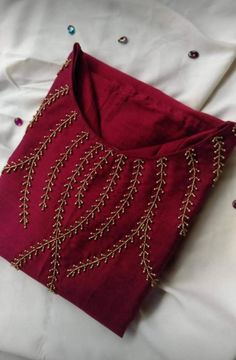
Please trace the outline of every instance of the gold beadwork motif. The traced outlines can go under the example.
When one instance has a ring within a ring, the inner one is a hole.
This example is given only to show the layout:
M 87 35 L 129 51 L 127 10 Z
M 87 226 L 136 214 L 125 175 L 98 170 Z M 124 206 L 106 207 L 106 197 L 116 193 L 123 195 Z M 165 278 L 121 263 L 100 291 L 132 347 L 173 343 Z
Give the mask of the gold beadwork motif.
M 70 58 L 66 59 L 66 60 L 57 73 L 56 77 L 57 76 L 62 72 L 60 71 L 62 71 L 66 68 L 68 67 L 72 60 L 70 59 L 72 58 Z
M 53 237 L 50 237 L 47 241 L 47 238 L 40 242 L 37 242 L 36 245 L 31 245 L 28 250 L 25 250 L 16 257 L 15 257 L 13 261 L 11 261 L 11 265 L 15 267 L 17 270 L 21 269 L 26 262 L 32 259 L 33 256 L 37 256 L 40 252 L 44 252 L 46 248 L 47 249 L 50 249 L 55 240 Z
M 73 188 L 73 183 L 74 185 L 77 181 L 77 177 L 79 177 L 84 169 L 84 165 L 88 163 L 90 158 L 91 159 L 99 152 L 97 151 L 103 150 L 103 145 L 97 142 L 95 145 L 91 145 L 89 150 L 85 151 L 85 153 L 80 159 L 79 163 L 75 165 L 75 169 L 71 172 L 73 173 L 66 179 L 68 180 L 64 185 L 65 189 L 60 195 L 60 197 L 58 201 L 58 206 L 55 210 L 55 215 L 53 219 L 55 220 L 54 224 L 53 225 L 54 231 L 53 229 L 53 234 L 57 233 L 57 229 L 61 227 L 61 222 L 63 218 L 64 209 L 67 204 L 67 201 L 70 196 L 70 192 Z
M 67 270 L 67 277 L 73 277 L 88 269 L 92 269 L 98 266 L 102 263 L 107 263 L 110 258 L 114 258 L 118 254 L 124 249 L 126 249 L 129 243 L 133 243 L 136 235 L 142 242 L 140 246 L 141 251 L 139 255 L 141 258 L 141 264 L 143 267 L 143 271 L 146 275 L 146 280 L 150 282 L 152 287 L 157 283 L 158 279 L 155 273 L 154 273 L 150 264 L 149 253 L 150 244 L 148 244 L 149 237 L 148 233 L 151 229 L 151 223 L 153 222 L 154 212 L 154 208 L 156 208 L 158 203 L 161 199 L 161 194 L 164 193 L 163 186 L 166 182 L 165 181 L 166 174 L 165 170 L 167 158 L 163 157 L 157 161 L 157 169 L 158 167 L 156 185 L 153 190 L 154 190 L 154 194 L 151 195 L 151 200 L 148 204 L 148 208 L 144 210 L 144 214 L 141 218 L 137 223 L 135 228 L 131 229 L 130 234 L 126 234 L 123 238 L 119 239 L 117 243 L 113 245 L 111 249 L 109 249 L 105 252 L 91 258 L 86 259 L 84 262 L 80 261 L 78 265 L 74 265 Z
M 89 224 L 89 220 L 94 218 L 96 213 L 100 213 L 102 208 L 105 204 L 105 200 L 110 198 L 109 197 L 109 193 L 113 191 L 121 172 L 124 165 L 124 162 L 121 160 L 127 158 L 123 155 L 118 155 L 118 157 L 116 160 L 115 164 L 112 168 L 112 172 L 109 175 L 107 180 L 108 184 L 104 188 L 104 192 L 101 193 L 99 197 L 95 200 L 95 204 L 91 205 L 90 209 L 86 210 L 87 215 L 85 216 L 81 216 L 78 221 L 76 219 L 75 223 L 65 230 L 63 234 L 67 237 L 72 237 L 72 235 L 76 235 L 78 232 L 78 230 L 83 230 L 85 225 Z
M 54 217 L 53 232 L 55 239 L 54 243 L 52 245 L 52 259 L 51 264 L 52 266 L 49 271 L 47 287 L 52 291 L 55 291 L 55 286 L 59 272 L 60 263 L 60 259 L 61 243 L 65 240 L 65 236 L 59 236 L 61 233 L 62 222 L 63 216 L 67 202 L 67 200 L 70 195 L 70 191 L 74 187 L 72 185 L 75 181 L 76 176 L 80 175 L 82 170 L 84 169 L 83 165 L 89 158 L 93 158 L 95 154 L 97 154 L 98 150 L 103 149 L 103 144 L 97 143 L 89 148 L 91 149 L 85 152 L 85 156 L 81 160 L 79 166 L 77 164 L 75 171 L 72 172 L 72 176 L 71 176 L 66 180 L 69 180 L 69 184 L 67 183 L 65 184 L 66 190 L 62 192 L 59 201 L 58 200 L 59 205 L 56 209 L 56 213 Z
M 69 94 L 69 92 L 70 88 L 68 84 L 67 84 L 60 86 L 60 88 L 59 89 L 55 89 L 53 93 L 49 93 L 43 100 L 39 108 L 33 118 L 29 123 L 27 127 L 27 130 L 33 126 L 38 120 L 42 115 L 46 108 L 52 104 L 61 97 Z
M 88 224 L 89 220 L 94 218 L 96 213 L 101 211 L 101 209 L 109 198 L 109 193 L 113 191 L 115 186 L 116 185 L 125 164 L 126 156 L 122 154 L 116 155 L 115 163 L 112 167 L 112 170 L 106 179 L 107 185 L 103 188 L 104 190 L 95 201 L 91 208 L 86 210 L 87 216 L 83 216 L 67 229 L 61 232 L 61 224 L 58 224 L 54 234 L 33 246 L 30 246 L 28 250 L 25 250 L 16 257 L 14 259 L 11 263 L 16 269 L 22 268 L 24 264 L 35 256 L 45 251 L 45 249 L 50 249 L 52 252 L 52 257 L 50 273 L 49 273 L 47 286 L 51 291 L 55 291 L 56 286 L 55 286 L 59 272 L 60 264 L 60 257 L 61 245 L 64 241 L 77 233 L 79 228 L 81 230 Z M 86 154 L 83 158 L 83 163 L 88 163 L 89 157 L 93 157 L 91 150 L 96 151 L 104 145 L 97 143 Z M 70 178 L 68 183 L 70 186 L 65 191 L 68 193 L 74 180 L 74 177 L 70 185 Z M 83 170 L 83 164 L 80 163 L 80 170 Z M 61 207 L 65 206 L 66 203 L 61 202 Z
M 54 129 L 50 129 L 50 135 L 44 136 L 44 140 L 39 142 L 39 145 L 33 151 L 29 156 L 25 156 L 23 161 L 20 159 L 16 162 L 12 162 L 4 167 L 3 171 L 8 173 L 12 171 L 16 171 L 18 169 L 22 169 L 26 166 L 26 173 L 23 177 L 24 180 L 22 185 L 23 189 L 20 191 L 22 195 L 20 198 L 20 205 L 21 211 L 19 215 L 20 217 L 20 223 L 23 223 L 24 228 L 26 228 L 29 221 L 28 218 L 29 213 L 28 209 L 29 207 L 28 203 L 29 201 L 30 189 L 32 185 L 33 176 L 35 172 L 36 167 L 43 154 L 49 145 L 59 132 L 66 128 L 73 123 L 77 117 L 77 111 L 71 111 L 70 113 L 65 115 L 65 118 L 61 119 Z
M 48 200 L 50 199 L 49 194 L 52 190 L 55 181 L 60 171 L 60 168 L 64 166 L 64 164 L 72 154 L 73 153 L 73 149 L 76 148 L 85 141 L 89 139 L 89 134 L 86 132 L 82 131 L 80 134 L 76 135 L 75 139 L 72 139 L 71 144 L 70 146 L 66 146 L 65 148 L 65 152 L 61 155 L 59 159 L 57 159 L 55 163 L 51 168 L 52 171 L 48 174 L 48 178 L 46 181 L 47 185 L 43 188 L 44 192 L 44 193 L 41 197 L 42 201 L 39 205 L 43 211 L 44 210 L 46 209 Z
M 92 168 L 90 168 L 88 173 L 85 178 L 81 181 L 79 187 L 78 186 L 78 191 L 76 195 L 76 199 L 77 199 L 75 203 L 79 208 L 82 207 L 84 194 L 86 192 L 89 185 L 89 182 L 91 182 L 96 174 L 97 174 L 98 169 L 102 169 L 103 166 L 108 163 L 108 160 L 107 160 L 109 156 L 113 156 L 113 151 L 111 150 L 105 150 L 105 155 L 99 158 L 99 161 L 94 164 Z
M 127 189 L 128 191 L 123 196 L 120 201 L 118 205 L 116 205 L 115 210 L 111 212 L 111 216 L 107 217 L 105 222 L 101 224 L 99 228 L 96 228 L 96 231 L 90 233 L 89 239 L 97 240 L 100 237 L 102 237 L 105 231 L 108 232 L 113 224 L 114 226 L 115 224 L 115 220 L 120 218 L 121 214 L 125 214 L 125 208 L 129 206 L 130 206 L 130 201 L 134 199 L 134 195 L 137 191 L 137 185 L 141 183 L 140 182 L 138 178 L 141 176 L 141 172 L 143 168 L 143 161 L 139 159 L 138 159 L 134 161 L 134 163 L 132 175 L 133 176 L 130 181 L 130 184 Z
M 152 287 L 156 285 L 159 280 L 157 276 L 153 271 L 153 269 L 150 263 L 150 243 L 151 238 L 148 232 L 151 231 L 151 224 L 153 223 L 154 213 L 154 209 L 158 207 L 157 203 L 161 201 L 161 196 L 164 192 L 163 188 L 166 183 L 165 178 L 167 174 L 166 174 L 165 170 L 167 158 L 163 157 L 160 161 L 157 162 L 157 174 L 156 187 L 152 190 L 156 191 L 151 196 L 151 200 L 148 204 L 149 208 L 145 210 L 144 214 L 140 221 L 137 225 L 141 224 L 140 232 L 141 230 L 140 239 L 142 242 L 140 246 L 141 252 L 138 254 L 141 258 L 141 264 L 143 267 L 143 272 L 146 276 L 146 280 L 149 281 Z
M 197 167 L 198 161 L 196 158 L 196 154 L 194 149 L 192 148 L 185 152 L 185 156 L 189 170 L 188 171 L 190 176 L 188 180 L 189 180 L 189 184 L 187 186 L 187 190 L 184 196 L 184 200 L 182 202 L 182 207 L 181 205 L 180 210 L 181 214 L 177 218 L 180 219 L 180 223 L 178 226 L 179 230 L 180 228 L 179 234 L 183 236 L 186 236 L 189 225 L 189 216 L 186 214 L 189 214 L 191 210 L 191 206 L 193 206 L 192 198 L 196 198 L 196 191 L 198 190 L 197 183 L 200 179 L 197 175 L 200 171 Z
M 215 155 L 213 159 L 213 173 L 215 174 L 213 179 L 213 183 L 212 186 L 214 187 L 215 184 L 218 180 L 222 171 L 224 165 L 224 161 L 225 157 L 223 154 L 226 150 L 224 147 L 224 140 L 222 136 L 217 136 L 212 139 L 212 141 L 214 149 L 214 153 Z

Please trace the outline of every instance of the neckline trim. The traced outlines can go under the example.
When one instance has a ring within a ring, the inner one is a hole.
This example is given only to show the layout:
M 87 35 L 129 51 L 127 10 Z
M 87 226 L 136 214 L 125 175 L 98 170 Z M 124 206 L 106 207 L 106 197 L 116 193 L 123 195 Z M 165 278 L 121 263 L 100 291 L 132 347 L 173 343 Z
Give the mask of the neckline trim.
M 125 156 L 127 160 L 131 161 L 140 159 L 144 161 L 156 161 L 164 157 L 167 158 L 185 153 L 190 148 L 194 148 L 196 149 L 213 137 L 218 135 L 228 129 L 232 130 L 231 128 L 236 124 L 229 120 L 223 120 L 211 115 L 210 116 L 220 123 L 218 125 L 211 129 L 202 131 L 189 137 L 190 139 L 205 133 L 205 137 L 195 142 L 194 144 L 185 146 L 181 149 L 170 152 L 165 152 L 160 155 L 158 151 L 154 156 L 143 156 L 135 155 L 135 151 L 141 152 L 144 147 L 140 148 L 122 150 L 109 143 L 96 133 L 88 124 L 76 98 L 76 92 L 74 87 L 76 83 L 76 76 L 77 62 L 80 54 L 85 54 L 97 61 L 100 65 L 104 63 L 96 58 L 84 52 L 78 42 L 75 42 L 73 46 L 72 52 L 70 72 L 70 82 L 71 90 L 70 92 L 75 109 L 79 114 L 79 118 L 84 130 L 88 132 L 90 136 L 90 138 L 103 145 L 104 149 L 111 150 L 116 154 Z M 173 102 L 173 108 L 175 105 L 179 105 L 184 109 L 198 113 L 198 111 L 193 109 L 164 93 L 158 89 L 135 78 L 117 69 L 110 65 L 105 64 L 111 70 L 113 70 L 125 77 L 132 79 L 148 89 L 149 91 L 153 91 L 159 93 L 169 101 Z M 149 147 L 155 148 L 155 145 Z

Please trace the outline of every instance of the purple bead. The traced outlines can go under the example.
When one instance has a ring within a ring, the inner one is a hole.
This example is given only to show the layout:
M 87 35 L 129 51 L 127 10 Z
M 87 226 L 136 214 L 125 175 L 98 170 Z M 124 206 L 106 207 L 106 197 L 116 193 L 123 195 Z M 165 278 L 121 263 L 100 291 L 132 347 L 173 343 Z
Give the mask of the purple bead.
M 193 59 L 195 59 L 199 57 L 199 52 L 195 50 L 191 50 L 190 52 L 189 50 L 188 56 Z
M 232 204 L 233 208 L 235 208 L 236 210 L 236 200 L 233 200 Z
M 23 124 L 23 120 L 20 118 L 18 117 L 14 119 L 14 121 L 17 126 L 21 126 Z

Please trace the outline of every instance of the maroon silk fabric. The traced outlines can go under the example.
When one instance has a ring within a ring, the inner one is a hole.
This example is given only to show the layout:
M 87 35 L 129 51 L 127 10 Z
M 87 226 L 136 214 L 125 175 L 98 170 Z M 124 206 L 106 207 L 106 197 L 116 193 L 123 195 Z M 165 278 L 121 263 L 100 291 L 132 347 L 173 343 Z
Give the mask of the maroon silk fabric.
M 72 50 L 31 122 L 22 140 L 8 160 L 0 179 L 0 254 L 12 264 L 72 303 L 117 334 L 122 337 L 128 325 L 135 316 L 144 298 L 150 289 L 157 284 L 165 267 L 189 230 L 194 218 L 207 198 L 207 194 L 218 179 L 228 157 L 236 144 L 236 130 L 234 122 L 221 120 L 213 116 L 193 110 L 157 89 L 122 72 L 83 52 L 79 44 L 75 43 Z

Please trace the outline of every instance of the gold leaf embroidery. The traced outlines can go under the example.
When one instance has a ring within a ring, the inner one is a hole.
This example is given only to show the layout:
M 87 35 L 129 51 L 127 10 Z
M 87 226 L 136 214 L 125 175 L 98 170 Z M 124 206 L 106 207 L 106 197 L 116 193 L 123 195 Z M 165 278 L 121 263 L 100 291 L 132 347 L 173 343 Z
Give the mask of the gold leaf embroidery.
M 11 161 L 11 163 L 5 165 L 5 166 L 2 171 L 2 173 L 7 173 L 14 172 L 18 169 L 22 169 L 25 168 L 25 165 L 29 165 L 36 157 L 41 157 L 42 153 L 47 147 L 48 143 L 51 143 L 52 139 L 56 136 L 58 132 L 61 132 L 61 130 L 71 125 L 72 121 L 76 120 L 76 118 L 78 115 L 76 111 L 71 111 L 70 113 L 66 114 L 64 119 L 61 119 L 60 123 L 56 124 L 56 128 L 55 130 L 51 129 L 48 130 L 52 133 L 50 135 L 46 136 L 44 136 L 45 141 L 42 141 L 39 143 L 40 147 L 36 147 L 28 156 L 25 155 L 23 159 L 19 159 L 15 162 L 16 161 Z
M 59 232 L 59 228 L 58 230 L 58 232 L 56 235 L 56 238 L 52 245 L 52 260 L 50 264 L 51 266 L 49 270 L 47 288 L 51 291 L 55 291 L 56 287 L 55 285 L 58 278 L 60 265 L 60 259 L 61 245 L 62 243 L 65 239 L 65 237 L 61 236 L 60 237 L 58 236 Z
M 112 170 L 111 175 L 110 173 L 108 179 L 108 183 L 109 184 L 104 187 L 104 192 L 101 193 L 99 197 L 95 200 L 95 204 L 91 205 L 90 209 L 86 210 L 87 215 L 85 216 L 81 216 L 80 219 L 75 221 L 75 223 L 65 230 L 63 234 L 67 237 L 70 237 L 77 234 L 78 230 L 83 230 L 85 224 L 86 226 L 89 222 L 90 218 L 94 218 L 96 212 L 100 212 L 102 207 L 105 205 L 105 200 L 110 198 L 109 197 L 109 193 L 113 191 L 113 187 L 117 184 L 117 180 L 119 179 L 120 173 L 124 164 L 125 163 L 121 160 L 127 158 L 123 155 L 118 155 L 117 161 L 118 163 L 113 167 L 114 171 Z
M 80 143 L 81 144 L 88 140 L 89 134 L 86 132 L 82 131 L 80 134 L 76 135 L 75 139 L 72 139 L 71 144 L 70 146 L 66 146 L 65 151 L 63 154 L 61 154 L 60 158 L 56 160 L 56 163 L 51 167 L 52 171 L 48 174 L 48 178 L 46 181 L 47 185 L 43 188 L 44 192 L 44 193 L 41 197 L 42 201 L 39 205 L 43 211 L 47 208 L 47 203 L 50 198 L 49 195 L 50 191 L 51 192 L 54 185 L 54 181 L 56 180 L 57 176 L 60 171 L 60 169 L 72 154 L 73 153 L 73 149 L 78 147 Z
M 127 187 L 128 192 L 124 194 L 120 201 L 120 203 L 116 206 L 116 210 L 112 211 L 110 216 L 106 218 L 106 222 L 102 223 L 100 227 L 96 229 L 96 232 L 91 232 L 89 238 L 90 239 L 98 240 L 97 239 L 98 237 L 102 237 L 104 233 L 104 231 L 108 232 L 110 229 L 111 225 L 115 225 L 115 219 L 117 218 L 119 219 L 121 215 L 125 213 L 125 208 L 129 206 L 130 206 L 130 201 L 134 199 L 134 195 L 137 191 L 137 185 L 141 183 L 140 182 L 138 178 L 141 176 L 141 171 L 143 168 L 143 161 L 139 159 L 134 160 L 134 165 L 132 174 L 133 178 L 131 178 L 130 183 L 131 184 Z
M 38 162 L 49 145 L 59 132 L 71 125 L 73 121 L 77 118 L 77 111 L 72 111 L 68 114 L 66 114 L 65 118 L 61 119 L 61 121 L 57 124 L 55 129 L 50 129 L 50 135 L 44 136 L 44 140 L 39 142 L 39 146 L 34 149 L 33 153 L 31 153 L 29 157 L 22 161 L 20 158 L 18 162 L 9 163 L 5 166 L 4 170 L 8 173 L 11 171 L 15 171 L 19 168 L 22 169 L 27 163 L 26 172 L 23 178 L 24 180 L 22 185 L 23 189 L 19 192 L 22 194 L 20 198 L 20 206 L 21 210 L 19 215 L 20 217 L 20 223 L 23 223 L 24 228 L 26 228 L 29 221 L 28 218 L 29 213 L 28 210 L 28 206 L 30 190 L 32 183 L 34 173 Z
M 221 173 L 222 173 L 222 169 L 224 165 L 224 161 L 225 157 L 223 154 L 226 150 L 224 147 L 224 141 L 222 136 L 217 136 L 212 139 L 212 141 L 214 149 L 214 153 L 215 155 L 213 161 L 213 168 L 214 168 L 213 172 L 215 175 L 213 179 L 213 186 L 212 184 L 213 188 L 216 182 L 217 182 L 219 178 Z
M 67 204 L 67 200 L 70 196 L 70 192 L 73 188 L 73 184 L 77 183 L 76 178 L 80 175 L 82 170 L 84 170 L 84 165 L 89 163 L 89 159 L 91 159 L 97 154 L 99 150 L 103 150 L 104 149 L 103 145 L 97 142 L 96 141 L 95 145 L 91 145 L 89 150 L 84 152 L 86 153 L 80 158 L 79 164 L 76 165 L 74 170 L 72 171 L 72 175 L 71 175 L 67 178 L 68 182 L 64 184 L 65 190 L 60 194 L 60 198 L 58 201 L 59 206 L 57 207 L 55 211 L 56 213 L 54 217 L 55 222 L 54 222 L 53 227 L 54 229 L 53 231 L 54 235 L 57 231 L 57 228 L 60 228 L 62 219 L 63 219 L 64 208 Z
M 110 156 L 113 156 L 113 151 L 109 149 L 110 150 L 105 150 L 105 155 L 99 158 L 100 160 L 94 164 L 92 168 L 88 170 L 90 171 L 89 172 L 85 178 L 80 182 L 80 186 L 78 187 L 78 191 L 76 195 L 77 201 L 76 199 L 75 205 L 76 205 L 80 208 L 83 204 L 83 199 L 85 191 L 86 192 L 89 185 L 89 182 L 91 182 L 96 174 L 97 174 L 98 169 L 102 169 L 103 165 L 107 164 L 108 162 L 107 158 Z
M 21 269 L 26 262 L 32 259 L 33 256 L 37 256 L 40 252 L 44 252 L 46 248 L 50 250 L 51 244 L 55 242 L 55 239 L 51 237 L 50 236 L 49 240 L 45 239 L 43 241 L 39 242 L 38 241 L 36 245 L 31 245 L 28 250 L 25 250 L 16 257 L 15 257 L 13 261 L 11 261 L 11 265 L 15 267 L 17 270 Z
M 99 149 L 103 149 L 103 145 L 99 143 L 95 143 L 97 144 L 91 146 L 89 151 L 86 151 L 84 156 L 81 159 L 79 166 L 77 164 L 75 169 L 72 173 L 72 176 L 69 177 L 69 183 L 65 183 L 66 190 L 61 193 L 61 197 L 58 201 L 59 205 L 55 212 L 56 212 L 54 219 L 55 221 L 53 225 L 53 233 L 55 240 L 52 246 L 52 259 L 51 264 L 52 266 L 49 271 L 47 287 L 52 291 L 55 291 L 55 284 L 57 280 L 57 277 L 59 273 L 60 261 L 60 257 L 61 245 L 65 238 L 61 233 L 61 229 L 64 210 L 67 203 L 67 199 L 70 195 L 70 191 L 73 187 L 72 185 L 76 180 L 76 176 L 80 175 L 82 169 L 84 169 L 83 165 L 97 153 Z
M 165 179 L 166 175 L 165 168 L 167 166 L 166 162 L 167 158 L 164 157 L 157 162 L 157 177 L 156 186 L 154 189 L 155 193 L 151 197 L 152 201 L 147 204 L 151 207 L 145 210 L 145 213 L 140 222 L 142 225 L 140 231 L 141 231 L 140 240 L 142 240 L 140 247 L 141 251 L 139 255 L 141 258 L 141 264 L 143 267 L 143 273 L 146 274 L 146 280 L 149 281 L 152 287 L 156 285 L 159 280 L 157 276 L 153 271 L 153 269 L 150 263 L 150 243 L 149 245 L 150 237 L 147 231 L 151 231 L 151 225 L 153 221 L 154 213 L 154 208 L 157 208 L 157 203 L 161 200 L 160 195 L 164 193 L 163 187 L 166 184 Z
M 66 59 L 66 60 L 57 73 L 57 77 L 61 72 L 62 71 L 69 66 L 71 62 L 71 58 L 70 58 Z
M 106 178 L 107 185 L 103 188 L 104 190 L 96 200 L 95 199 L 95 204 L 92 205 L 90 209 L 86 210 L 87 216 L 85 217 L 83 216 L 67 229 L 65 229 L 62 233 L 60 229 L 60 224 L 58 225 L 56 233 L 48 239 L 44 239 L 42 242 L 38 242 L 35 246 L 30 246 L 29 250 L 25 250 L 16 257 L 14 259 L 11 263 L 16 269 L 20 269 L 27 261 L 31 260 L 33 256 L 36 256 L 47 248 L 52 250 L 52 255 L 53 259 L 51 263 L 52 265 L 48 279 L 50 280 L 47 285 L 50 291 L 55 291 L 55 284 L 59 273 L 60 261 L 60 254 L 61 246 L 62 242 L 69 238 L 74 234 L 77 234 L 79 228 L 82 230 L 86 224 L 88 224 L 89 219 L 94 219 L 96 212 L 100 212 L 102 207 L 104 206 L 107 199 L 109 199 L 109 193 L 113 191 L 115 186 L 117 183 L 121 172 L 125 164 L 126 156 L 120 153 L 115 160 L 115 164 L 112 166 L 112 170 L 107 179 Z M 90 152 L 86 152 L 88 156 L 84 156 L 84 162 L 88 163 L 88 157 L 92 155 Z M 97 147 L 103 144 L 96 143 Z
M 23 169 L 25 166 L 26 165 L 32 161 L 34 157 L 34 154 L 30 153 L 31 156 L 27 156 L 25 155 L 23 160 L 19 158 L 17 162 L 13 161 L 12 160 L 10 164 L 6 164 L 2 171 L 2 173 L 7 173 L 14 172 L 18 169 Z
M 69 93 L 70 88 L 68 84 L 67 84 L 60 86 L 60 88 L 59 89 L 55 89 L 53 93 L 49 93 L 43 100 L 39 108 L 33 118 L 29 123 L 26 130 L 28 131 L 28 129 L 32 127 L 38 120 L 42 115 L 46 108 L 52 104 L 62 96 L 68 95 Z
M 154 189 L 155 193 L 151 196 L 151 200 L 148 204 L 148 208 L 144 210 L 144 214 L 140 220 L 137 224 L 136 228 L 131 229 L 130 234 L 127 234 L 115 244 L 113 244 L 112 248 L 107 250 L 105 253 L 101 253 L 100 255 L 89 258 L 84 261 L 80 261 L 78 265 L 72 265 L 72 267 L 67 270 L 67 277 L 73 277 L 79 274 L 83 271 L 84 272 L 88 269 L 92 269 L 98 266 L 102 263 L 107 263 L 110 258 L 114 258 L 118 254 L 124 249 L 126 249 L 129 243 L 133 243 L 136 235 L 139 236 L 139 239 L 142 239 L 141 252 L 139 255 L 141 256 L 141 265 L 143 265 L 143 271 L 146 275 L 146 280 L 151 282 L 151 285 L 154 286 L 158 281 L 157 277 L 154 273 L 150 264 L 148 248 L 147 239 L 147 231 L 151 230 L 150 224 L 153 222 L 154 210 L 157 206 L 157 204 L 160 200 L 160 194 L 164 193 L 163 186 L 166 183 L 164 179 L 166 175 L 164 168 L 167 166 L 166 162 L 167 158 L 164 157 L 157 161 L 157 167 L 161 169 L 157 173 L 158 178 L 156 182 L 156 186 Z M 143 233 L 141 236 L 141 231 Z
M 182 202 L 182 207 L 181 205 L 180 210 L 181 214 L 177 218 L 180 219 L 180 223 L 178 226 L 179 230 L 180 228 L 179 234 L 183 236 L 186 236 L 189 225 L 189 216 L 187 215 L 191 210 L 191 206 L 193 206 L 192 198 L 194 198 L 197 196 L 195 194 L 198 189 L 197 184 L 200 180 L 197 175 L 200 171 L 196 166 L 198 164 L 198 160 L 196 159 L 196 155 L 195 150 L 192 148 L 185 152 L 185 155 L 187 162 L 189 170 L 189 185 L 187 186 L 187 190 L 184 196 L 184 200 Z

